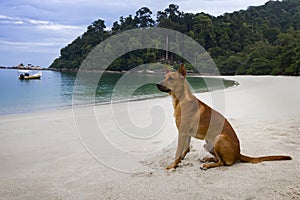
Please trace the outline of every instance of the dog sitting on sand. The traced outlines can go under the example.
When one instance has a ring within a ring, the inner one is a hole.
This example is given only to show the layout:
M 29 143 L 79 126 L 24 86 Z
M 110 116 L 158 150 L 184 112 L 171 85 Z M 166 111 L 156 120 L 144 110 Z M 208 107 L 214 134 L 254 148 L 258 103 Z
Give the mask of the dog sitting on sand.
M 287 160 L 291 160 L 291 156 L 275 156 L 249 157 L 241 154 L 239 140 L 233 128 L 225 117 L 198 99 L 193 95 L 185 78 L 186 76 L 186 69 L 183 63 L 177 72 L 168 72 L 165 77 L 157 86 L 160 91 L 169 93 L 173 98 L 174 115 L 176 122 L 176 126 L 178 130 L 178 143 L 174 162 L 166 167 L 166 169 L 176 168 L 181 161 L 190 150 L 190 143 L 191 137 L 203 140 L 207 143 L 203 146 L 207 151 L 213 155 L 213 157 L 209 157 L 203 158 L 202 162 L 206 162 L 201 167 L 201 169 L 205 169 L 222 166 L 231 166 L 237 161 L 253 163 L 256 163 L 264 161 Z

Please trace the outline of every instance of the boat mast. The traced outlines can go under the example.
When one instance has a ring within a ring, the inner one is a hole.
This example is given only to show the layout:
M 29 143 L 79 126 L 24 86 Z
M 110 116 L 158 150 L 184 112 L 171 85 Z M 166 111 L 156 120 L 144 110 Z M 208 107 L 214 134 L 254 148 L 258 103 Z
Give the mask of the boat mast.
M 167 34 L 166 41 L 166 62 L 168 59 L 168 36 Z

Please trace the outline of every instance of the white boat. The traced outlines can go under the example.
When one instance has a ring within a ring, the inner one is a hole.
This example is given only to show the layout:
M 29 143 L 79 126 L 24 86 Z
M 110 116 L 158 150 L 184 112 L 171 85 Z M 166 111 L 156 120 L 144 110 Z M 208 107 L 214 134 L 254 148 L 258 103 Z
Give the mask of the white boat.
M 40 79 L 42 76 L 42 72 L 40 71 L 36 73 L 31 73 L 31 70 L 19 70 L 18 73 L 18 78 L 22 80 L 36 79 Z

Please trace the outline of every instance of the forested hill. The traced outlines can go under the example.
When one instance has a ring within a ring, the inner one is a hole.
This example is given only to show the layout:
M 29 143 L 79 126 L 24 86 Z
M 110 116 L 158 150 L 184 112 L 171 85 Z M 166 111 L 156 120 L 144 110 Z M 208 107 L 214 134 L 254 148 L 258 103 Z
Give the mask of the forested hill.
M 265 5 L 256 7 L 250 7 L 246 10 L 242 10 L 231 13 L 226 13 L 217 17 L 202 13 L 186 13 L 180 10 L 179 6 L 172 4 L 163 11 L 156 12 L 156 20 L 152 18 L 152 13 L 150 9 L 146 7 L 139 9 L 134 16 L 130 15 L 126 17 L 121 16 L 119 20 L 115 22 L 110 30 L 106 30 L 105 21 L 100 19 L 92 23 L 84 34 L 76 39 L 70 44 L 62 49 L 60 57 L 53 62 L 50 68 L 63 69 L 77 69 L 90 51 L 97 45 L 111 36 L 126 30 L 135 28 L 156 27 L 161 27 L 175 30 L 185 34 L 191 37 L 202 45 L 211 55 L 218 67 L 220 72 L 225 75 L 242 74 L 256 74 L 261 75 L 265 74 L 280 75 L 300 75 L 300 0 L 284 0 L 282 1 L 269 1 Z M 160 50 L 151 49 L 135 51 L 124 55 L 111 64 L 109 69 L 118 71 L 130 69 L 144 63 L 150 63 L 161 62 L 165 57 L 165 53 Z M 168 55 L 168 61 L 175 63 L 181 59 L 176 55 Z

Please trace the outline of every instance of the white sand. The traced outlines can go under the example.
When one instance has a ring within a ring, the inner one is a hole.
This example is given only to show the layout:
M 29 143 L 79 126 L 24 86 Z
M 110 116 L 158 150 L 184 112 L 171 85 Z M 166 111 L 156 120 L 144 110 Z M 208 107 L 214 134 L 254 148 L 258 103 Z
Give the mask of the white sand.
M 223 91 L 217 91 L 212 93 L 196 94 L 199 98 L 216 108 L 226 115 L 234 127 L 240 140 L 242 152 L 247 155 L 253 156 L 282 154 L 292 156 L 294 160 L 288 161 L 265 162 L 256 164 L 238 163 L 230 167 L 215 168 L 204 171 L 199 169 L 199 158 L 207 155 L 202 147 L 203 141 L 192 140 L 192 151 L 176 170 L 165 171 L 163 167 L 172 162 L 176 147 L 176 131 L 172 114 L 171 98 L 164 98 L 133 102 L 128 105 L 124 104 L 118 104 L 114 106 L 115 115 L 112 115 L 111 105 L 102 105 L 95 108 L 89 107 L 74 109 L 74 117 L 72 109 L 6 116 L 0 116 L 0 199 L 300 199 L 300 81 L 300 77 L 266 77 L 225 77 L 237 81 L 241 84 L 237 87 L 225 90 L 225 110 L 222 109 L 222 98 L 217 101 L 213 97 L 222 97 Z M 129 108 L 129 116 L 134 124 L 129 123 L 127 113 L 124 108 Z M 121 171 L 134 171 L 140 173 L 126 173 Z M 91 152 L 87 152 L 82 141 Z M 116 146 L 112 146 L 107 141 L 111 141 Z M 137 137 L 144 137 L 144 139 L 133 139 Z M 131 138 L 125 135 L 131 133 Z M 151 123 L 155 126 L 148 127 Z

